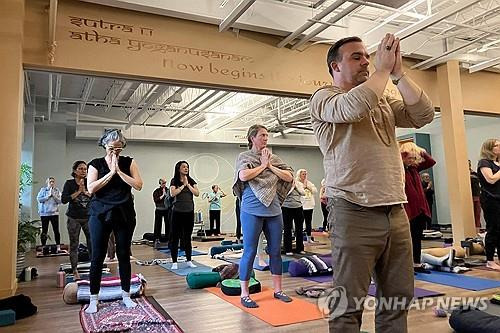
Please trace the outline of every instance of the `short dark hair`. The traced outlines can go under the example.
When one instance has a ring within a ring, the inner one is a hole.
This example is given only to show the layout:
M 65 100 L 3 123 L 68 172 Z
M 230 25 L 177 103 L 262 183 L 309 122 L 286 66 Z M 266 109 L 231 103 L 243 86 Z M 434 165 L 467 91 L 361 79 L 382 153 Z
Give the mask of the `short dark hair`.
M 353 36 L 349 37 L 343 38 L 337 41 L 332 45 L 328 51 L 327 56 L 327 66 L 330 74 L 333 78 L 333 73 L 332 71 L 331 64 L 334 60 L 338 62 L 342 60 L 342 56 L 339 52 L 340 47 L 344 45 L 345 44 L 353 42 L 362 42 L 362 39 L 356 36 Z
M 87 163 L 85 161 L 79 160 L 73 163 L 71 176 L 74 177 L 76 177 L 76 173 L 75 172 L 80 165 L 83 164 L 86 166 L 87 166 Z

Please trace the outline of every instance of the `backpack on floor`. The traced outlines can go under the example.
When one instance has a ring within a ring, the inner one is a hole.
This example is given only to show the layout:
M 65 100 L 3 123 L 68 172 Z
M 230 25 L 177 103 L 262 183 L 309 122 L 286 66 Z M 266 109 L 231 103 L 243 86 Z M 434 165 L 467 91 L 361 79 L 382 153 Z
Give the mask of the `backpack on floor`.
M 224 294 L 230 296 L 237 296 L 241 294 L 241 290 L 240 281 L 239 279 L 226 279 L 221 282 L 221 289 Z M 249 281 L 249 292 L 250 294 L 257 293 L 261 291 L 261 283 L 254 278 L 252 276 Z

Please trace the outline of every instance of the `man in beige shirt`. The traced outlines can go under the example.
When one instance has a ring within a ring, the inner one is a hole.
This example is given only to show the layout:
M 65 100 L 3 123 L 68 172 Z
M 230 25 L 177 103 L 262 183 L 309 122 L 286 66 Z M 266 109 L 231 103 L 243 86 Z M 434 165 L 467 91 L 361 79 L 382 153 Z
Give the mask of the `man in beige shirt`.
M 376 53 L 375 72 L 369 77 L 370 56 L 359 37 L 350 37 L 337 41 L 330 49 L 327 56 L 327 64 L 335 85 L 321 88 L 312 97 L 310 103 L 312 125 L 324 158 L 326 196 L 328 197 L 329 221 L 331 228 L 334 285 L 342 290 L 347 298 L 347 308 L 345 312 L 332 309 L 329 322 L 330 332 L 360 332 L 363 308 L 359 301 L 367 295 L 372 276 L 377 286 L 377 298 L 390 302 L 388 306 L 381 306 L 376 311 L 375 325 L 377 332 L 407 332 L 407 310 L 413 296 L 414 284 L 411 243 L 408 220 L 402 204 L 406 201 L 403 176 L 403 168 L 395 133 L 395 127 L 421 127 L 431 122 L 434 115 L 434 108 L 422 89 L 415 84 L 403 70 L 399 42 L 392 34 L 387 34 L 381 42 Z M 403 97 L 403 101 L 384 96 L 384 90 L 390 77 Z

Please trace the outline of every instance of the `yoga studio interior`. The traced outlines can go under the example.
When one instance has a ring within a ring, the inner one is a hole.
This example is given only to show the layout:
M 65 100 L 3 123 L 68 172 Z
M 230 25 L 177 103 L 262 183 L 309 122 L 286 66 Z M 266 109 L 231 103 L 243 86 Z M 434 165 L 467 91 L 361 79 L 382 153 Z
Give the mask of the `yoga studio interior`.
M 354 332 L 500 332 L 500 102 L 500 0 L 1 0 L 0 5 L 1 141 L 2 169 L 0 255 L 0 332 Z

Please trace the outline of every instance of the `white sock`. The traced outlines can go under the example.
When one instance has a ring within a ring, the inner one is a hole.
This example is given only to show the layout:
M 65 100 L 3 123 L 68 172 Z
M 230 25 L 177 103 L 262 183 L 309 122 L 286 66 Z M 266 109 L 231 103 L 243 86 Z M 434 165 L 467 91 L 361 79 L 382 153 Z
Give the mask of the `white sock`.
M 92 314 L 97 312 L 98 308 L 98 295 L 90 295 L 90 301 L 89 305 L 85 311 L 85 313 Z
M 177 263 L 173 263 L 171 267 L 172 270 L 174 270 L 178 269 L 178 264 Z
M 60 245 L 57 245 L 57 252 L 60 252 L 61 248 L 60 249 Z
M 187 261 L 187 265 L 192 268 L 198 267 L 191 261 Z
M 122 300 L 124 304 L 127 308 L 132 308 L 136 306 L 138 304 L 131 300 L 130 295 L 130 293 L 122 290 Z

